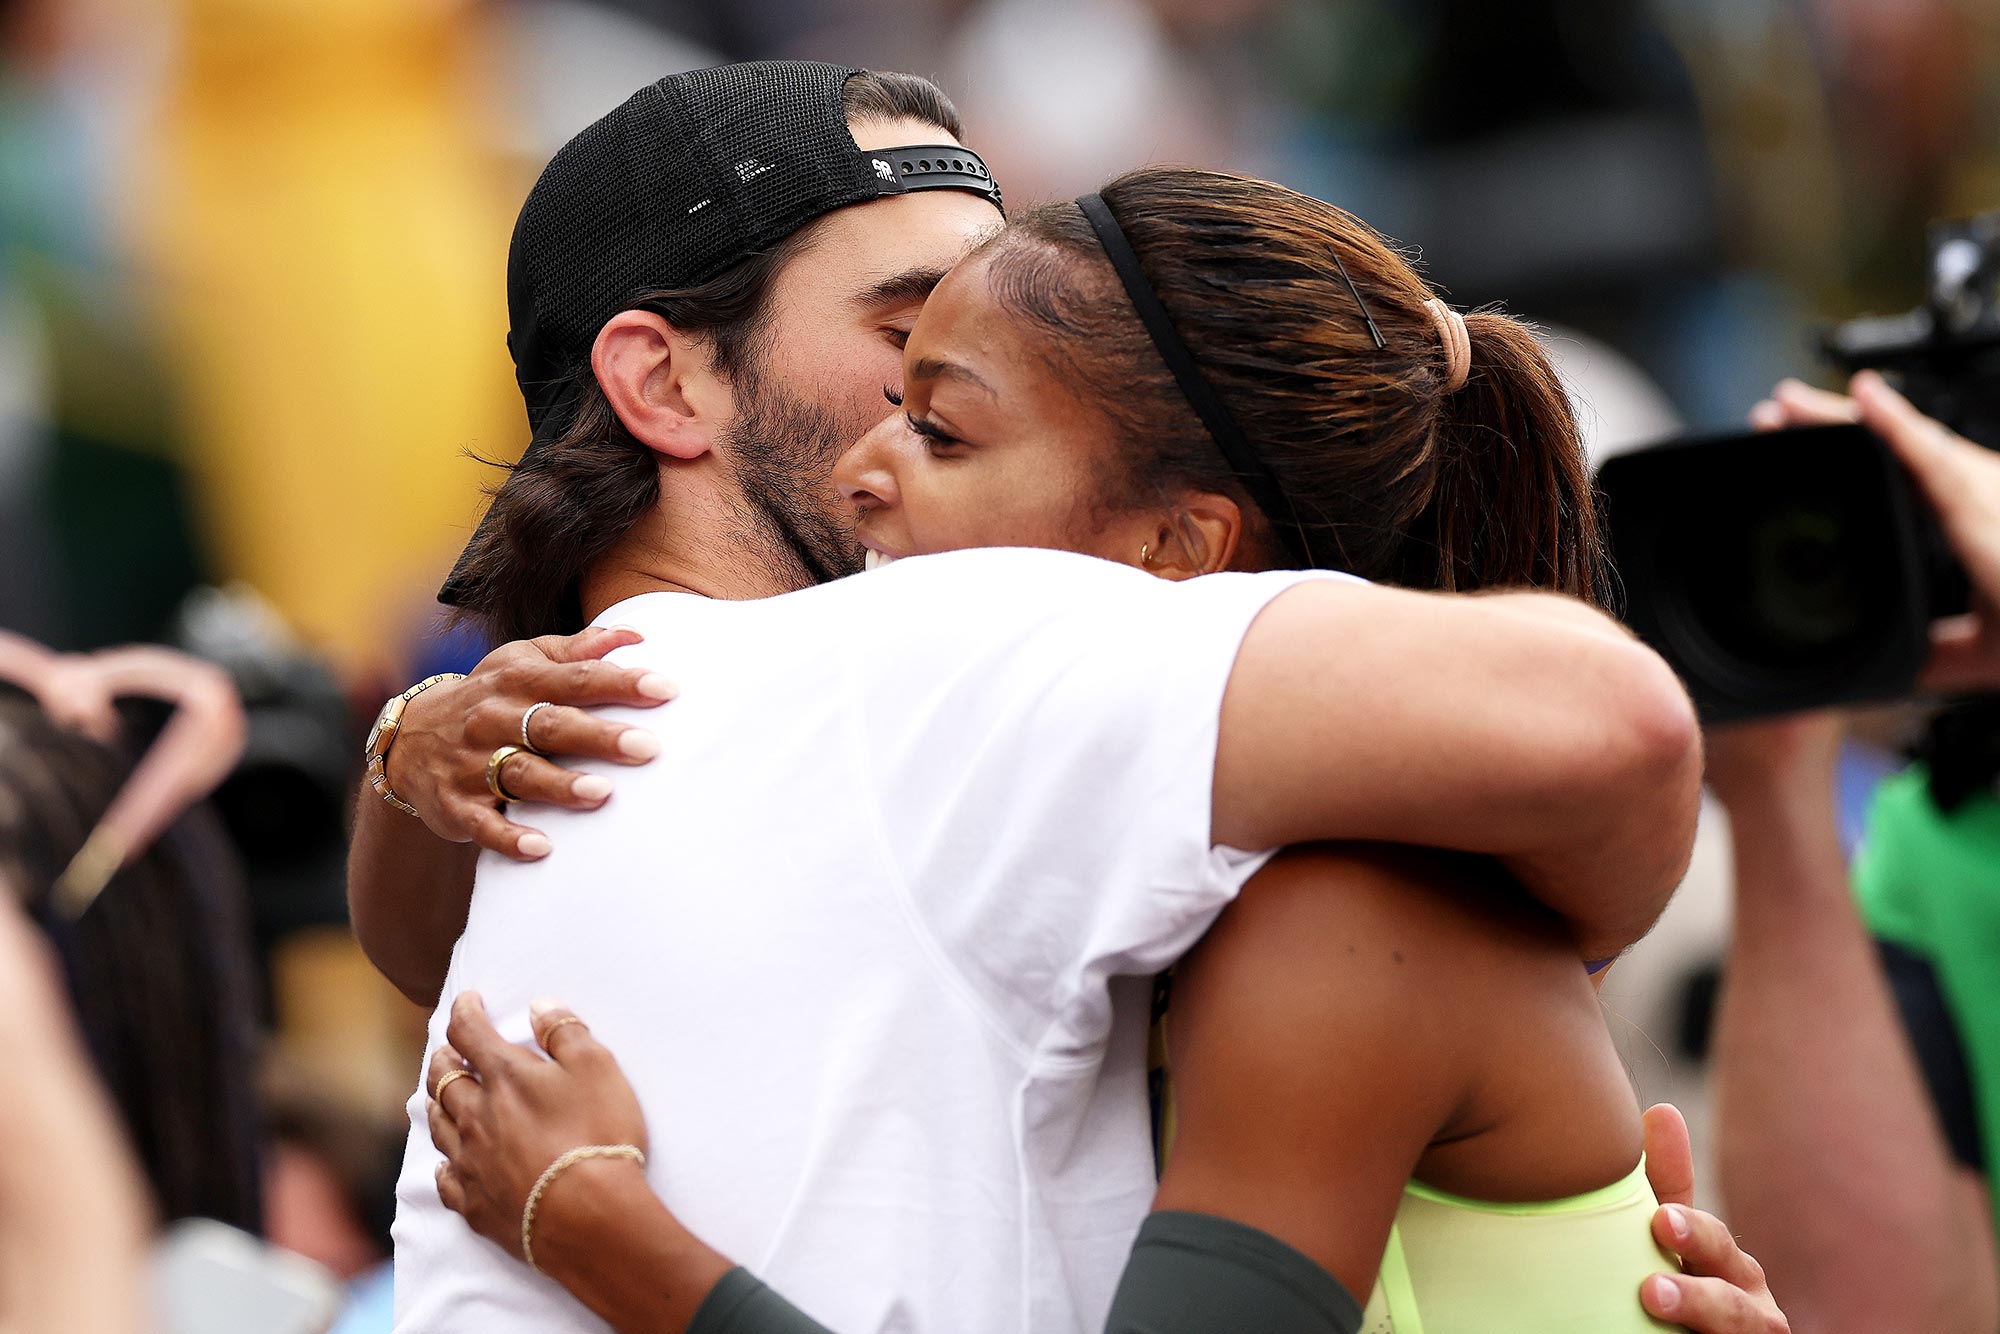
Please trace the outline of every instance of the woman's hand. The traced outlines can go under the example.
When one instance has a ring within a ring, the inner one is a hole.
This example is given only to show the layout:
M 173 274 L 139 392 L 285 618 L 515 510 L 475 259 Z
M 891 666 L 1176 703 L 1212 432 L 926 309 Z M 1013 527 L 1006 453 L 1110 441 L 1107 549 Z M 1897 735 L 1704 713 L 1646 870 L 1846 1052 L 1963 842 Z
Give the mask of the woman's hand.
M 438 1171 L 440 1199 L 483 1236 L 520 1258 L 522 1212 L 537 1179 L 558 1157 L 579 1146 L 625 1144 L 647 1149 L 646 1127 L 636 1094 L 611 1055 L 568 1010 L 539 1003 L 530 1011 L 539 1052 L 505 1041 L 492 1025 L 477 993 L 467 992 L 454 1000 L 446 1044 L 433 1053 L 427 1076 L 429 1124 L 433 1142 L 447 1160 Z M 544 1205 L 553 1197 L 595 1190 L 612 1174 L 637 1174 L 640 1170 L 629 1160 L 584 1160 L 567 1169 L 545 1192 Z M 456 1070 L 470 1070 L 471 1076 L 451 1078 L 438 1097 L 440 1082 Z
M 1694 1178 L 1691 1146 L 1685 1121 L 1675 1107 L 1661 1103 L 1644 1113 L 1647 1176 L 1661 1205 L 1652 1223 L 1654 1237 L 1661 1247 L 1681 1257 L 1682 1274 L 1650 1276 L 1641 1287 L 1642 1305 L 1651 1314 L 1700 1334 L 1789 1334 L 1790 1324 L 1772 1296 L 1760 1264 L 1741 1249 L 1723 1221 L 1692 1206 Z
M 576 775 L 545 756 L 579 756 L 636 766 L 659 754 L 659 740 L 648 730 L 604 720 L 585 711 L 585 706 L 613 704 L 651 708 L 674 697 L 674 686 L 659 674 L 600 661 L 610 650 L 641 642 L 636 630 L 618 627 L 509 643 L 491 651 L 466 678 L 433 686 L 409 702 L 386 761 L 390 789 L 416 809 L 430 831 L 448 842 L 469 842 L 520 860 L 536 860 L 551 850 L 542 832 L 511 822 L 486 784 L 486 762 L 499 747 L 523 745 L 523 717 L 540 702 L 526 730 L 534 752 L 514 755 L 501 767 L 500 782 L 513 797 L 582 810 L 595 809 L 611 795 L 611 782 L 598 775 Z
M 549 1057 L 505 1041 L 493 1027 L 476 992 L 456 999 L 445 1045 L 432 1057 L 426 1086 L 434 1092 L 452 1070 L 469 1069 L 429 1101 L 432 1140 L 448 1161 L 438 1169 L 439 1197 L 481 1235 L 521 1259 L 522 1219 L 526 1199 L 543 1172 L 564 1153 L 583 1145 L 649 1145 L 638 1099 L 610 1053 L 569 1010 L 541 1002 L 530 1008 L 536 1043 Z M 593 1158 L 576 1161 L 546 1187 L 537 1207 L 533 1236 L 534 1262 L 621 1334 L 668 1334 L 685 1329 L 733 1262 L 695 1238 L 652 1192 L 642 1170 L 629 1159 Z

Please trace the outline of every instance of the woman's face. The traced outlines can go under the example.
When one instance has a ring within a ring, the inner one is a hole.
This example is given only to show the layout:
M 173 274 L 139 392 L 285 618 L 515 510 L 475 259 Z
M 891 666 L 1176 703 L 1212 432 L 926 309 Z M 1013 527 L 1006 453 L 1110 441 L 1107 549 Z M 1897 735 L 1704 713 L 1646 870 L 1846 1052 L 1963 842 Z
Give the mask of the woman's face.
M 990 296 L 987 258 L 977 255 L 954 269 L 930 296 L 907 341 L 903 404 L 848 450 L 834 470 L 835 484 L 857 510 L 857 538 L 870 552 L 871 567 L 888 558 L 976 547 L 1027 546 L 1069 550 L 1139 565 L 1148 542 L 1157 550 L 1158 513 L 1111 513 L 1098 503 L 1102 472 L 1111 465 L 1111 427 L 1103 414 L 1074 396 L 1029 345 L 1029 333 Z

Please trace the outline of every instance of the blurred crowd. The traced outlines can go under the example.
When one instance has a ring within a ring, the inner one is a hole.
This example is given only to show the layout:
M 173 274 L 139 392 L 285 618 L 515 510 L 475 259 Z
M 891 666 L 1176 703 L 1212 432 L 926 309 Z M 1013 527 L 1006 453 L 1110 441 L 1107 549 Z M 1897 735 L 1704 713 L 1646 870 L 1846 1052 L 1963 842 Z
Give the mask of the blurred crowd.
M 1733 428 L 1781 376 L 1822 377 L 1813 335 L 1830 321 L 1919 303 L 1927 221 L 2000 207 L 2000 11 L 1988 0 L 532 0 L 355 0 L 339 5 L 214 0 L 0 0 L 0 626 L 32 668 L 0 672 L 0 870 L 45 940 L 9 943 L 0 970 L 47 953 L 162 1220 L 216 1218 L 311 1260 L 345 1286 L 344 1334 L 387 1329 L 388 1211 L 424 1019 L 362 959 L 347 929 L 343 861 L 364 731 L 382 698 L 423 676 L 475 662 L 486 647 L 443 624 L 431 599 L 490 482 L 527 439 L 506 353 L 503 272 L 513 214 L 543 161 L 577 130 L 656 76 L 724 60 L 801 56 L 930 74 L 951 92 L 1012 205 L 1071 195 L 1142 161 L 1182 162 L 1259 174 L 1352 209 L 1410 248 L 1458 305 L 1497 301 L 1546 325 L 1600 453 L 1694 429 Z M 1700 1145 L 1713 1143 L 1707 1041 L 1731 926 L 1730 881 L 1743 852 L 1714 821 L 1668 922 L 1605 989 L 1643 1094 L 1686 1106 Z M 227 766 L 206 801 L 163 804 L 87 917 L 59 911 L 75 856 L 188 691 L 97 652 L 128 643 L 171 645 L 231 696 Z M 1724 744 L 1739 794 L 1820 756 L 1848 853 L 1928 730 L 1929 712 L 1904 706 Z M 63 717 L 50 672 L 102 703 L 86 716 Z

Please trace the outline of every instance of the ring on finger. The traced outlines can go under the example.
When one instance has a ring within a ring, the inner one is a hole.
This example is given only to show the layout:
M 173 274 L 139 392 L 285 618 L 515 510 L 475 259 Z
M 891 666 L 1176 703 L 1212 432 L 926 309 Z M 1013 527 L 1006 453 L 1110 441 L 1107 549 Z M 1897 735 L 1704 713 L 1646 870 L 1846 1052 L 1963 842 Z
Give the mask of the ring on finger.
M 472 1071 L 464 1067 L 458 1067 L 446 1072 L 438 1081 L 435 1089 L 432 1094 L 432 1098 L 442 1109 L 444 1106 L 443 1098 L 445 1090 L 455 1079 L 472 1076 Z
M 582 1024 L 582 1020 L 577 1015 L 564 1015 L 548 1025 L 543 1031 L 541 1037 L 541 1042 L 545 1049 L 552 1038 L 554 1033 L 564 1026 L 574 1024 Z
M 526 748 L 509 744 L 498 748 L 491 754 L 486 767 L 486 780 L 489 790 L 502 802 L 510 803 L 520 799 L 507 790 L 501 778 L 501 771 L 505 763 L 516 755 L 531 753 Z
M 537 711 L 554 706 L 548 700 L 531 704 L 522 715 L 520 726 L 521 748 L 538 756 L 545 753 L 531 741 L 529 730 L 530 722 Z

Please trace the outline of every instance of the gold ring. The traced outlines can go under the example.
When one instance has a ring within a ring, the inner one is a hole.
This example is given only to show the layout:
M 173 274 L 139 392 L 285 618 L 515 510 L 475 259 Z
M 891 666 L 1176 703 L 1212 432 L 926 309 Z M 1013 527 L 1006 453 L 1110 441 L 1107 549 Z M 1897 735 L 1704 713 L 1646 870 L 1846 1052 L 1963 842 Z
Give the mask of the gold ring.
M 471 1077 L 472 1073 L 468 1068 L 460 1067 L 446 1072 L 439 1080 L 436 1088 L 432 1095 L 433 1100 L 437 1102 L 442 1106 L 444 1091 L 453 1080 L 464 1077 Z
M 520 799 L 506 790 L 501 780 L 501 769 L 508 760 L 518 754 L 530 753 L 523 746 L 505 745 L 495 750 L 487 762 L 486 771 L 486 781 L 489 789 L 501 802 L 512 802 Z
M 520 725 L 521 747 L 534 754 L 540 755 L 544 753 L 532 742 L 529 733 L 529 723 L 538 710 L 554 706 L 550 702 L 544 701 L 532 704 L 523 714 Z
M 540 1041 L 545 1050 L 552 1039 L 554 1032 L 564 1026 L 572 1024 L 580 1024 L 584 1021 L 574 1014 L 561 1017 L 550 1025 L 543 1031 Z

